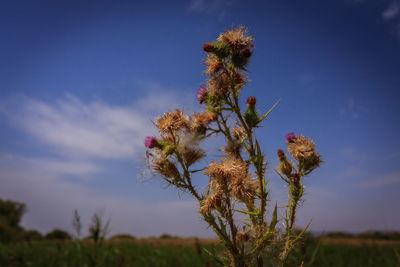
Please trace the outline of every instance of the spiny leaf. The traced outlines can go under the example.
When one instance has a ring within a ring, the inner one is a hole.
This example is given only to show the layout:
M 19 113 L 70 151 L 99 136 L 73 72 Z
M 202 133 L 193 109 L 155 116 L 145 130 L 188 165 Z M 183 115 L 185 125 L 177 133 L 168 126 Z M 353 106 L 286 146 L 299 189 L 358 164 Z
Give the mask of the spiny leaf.
M 260 213 L 257 209 L 257 212 L 253 212 L 242 210 L 233 209 L 233 210 L 244 214 L 253 215 L 259 215 Z
M 260 146 L 257 139 L 255 139 L 256 147 L 257 151 L 257 155 L 260 156 L 261 155 L 261 151 Z
M 277 216 L 277 204 L 275 204 L 273 215 L 269 228 L 269 231 L 274 231 L 276 225 L 278 221 Z
M 289 180 L 288 180 L 281 175 L 276 169 L 275 172 L 279 175 L 281 179 L 285 181 L 286 183 L 290 183 Z
M 311 219 L 310 221 L 300 234 L 292 241 L 293 244 L 302 237 L 310 225 L 311 223 Z
M 269 108 L 269 110 L 265 115 L 261 117 L 259 122 L 261 122 L 271 113 L 269 112 L 273 112 L 272 111 L 277 105 L 280 101 L 282 99 L 279 99 L 273 106 L 270 110 Z

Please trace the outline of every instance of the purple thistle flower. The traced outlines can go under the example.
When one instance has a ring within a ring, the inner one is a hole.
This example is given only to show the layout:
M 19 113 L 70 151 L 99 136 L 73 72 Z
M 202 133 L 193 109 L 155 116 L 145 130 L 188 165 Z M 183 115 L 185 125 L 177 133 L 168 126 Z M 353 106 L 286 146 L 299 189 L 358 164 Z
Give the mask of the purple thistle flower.
M 287 143 L 289 143 L 296 139 L 297 139 L 297 137 L 294 132 L 291 132 L 285 135 L 286 144 Z
M 252 51 L 250 50 L 251 49 L 247 47 L 245 48 L 242 50 L 241 49 L 241 54 L 243 57 L 247 58 L 251 57 L 252 53 Z
M 157 143 L 157 141 L 156 137 L 152 136 L 148 136 L 145 138 L 144 145 L 147 147 L 151 149 L 152 148 L 154 148 Z
M 196 96 L 197 100 L 197 102 L 198 100 L 201 105 L 205 100 L 205 95 L 207 92 L 207 88 L 204 86 L 200 86 L 200 87 L 197 91 Z

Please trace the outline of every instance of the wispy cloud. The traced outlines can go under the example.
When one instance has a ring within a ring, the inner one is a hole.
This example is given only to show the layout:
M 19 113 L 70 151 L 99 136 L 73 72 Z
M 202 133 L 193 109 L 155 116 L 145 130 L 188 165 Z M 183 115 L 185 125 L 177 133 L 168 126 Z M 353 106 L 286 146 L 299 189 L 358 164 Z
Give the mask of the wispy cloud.
M 391 20 L 395 18 L 400 12 L 400 3 L 396 1 L 391 3 L 390 3 L 388 7 L 383 11 L 382 16 L 384 20 Z
M 205 13 L 214 12 L 225 12 L 228 7 L 232 5 L 235 1 L 236 0 L 191 0 L 188 7 L 188 10 L 192 12 L 198 12 L 196 13 L 207 12 Z
M 9 198 L 27 203 L 29 212 L 23 217 L 22 225 L 29 229 L 37 229 L 44 233 L 54 228 L 71 229 L 71 221 L 74 209 L 78 210 L 83 219 L 85 230 L 91 215 L 98 209 L 103 209 L 106 215 L 111 217 L 111 234 L 122 233 L 130 233 L 137 236 L 159 235 L 164 232 L 186 236 L 212 236 L 211 232 L 201 220 L 196 210 L 196 202 L 189 200 L 172 200 L 159 203 L 155 202 L 145 203 L 138 198 L 130 198 L 114 195 L 103 195 L 95 192 L 90 186 L 74 183 L 61 179 L 55 179 L 54 174 L 44 170 L 39 166 L 32 165 L 26 166 L 19 158 L 3 157 L 0 161 L 0 195 L 4 198 Z
M 166 92 L 152 91 L 148 96 L 136 101 L 130 106 L 123 106 L 111 105 L 98 100 L 85 102 L 70 94 L 53 102 L 48 102 L 26 97 L 17 97 L 3 111 L 10 120 L 18 127 L 46 145 L 56 153 L 64 155 L 82 158 L 127 159 L 136 159 L 144 152 L 143 141 L 145 136 L 155 132 L 151 119 L 154 112 L 162 113 L 167 106 L 171 105 L 171 101 L 178 99 L 176 95 Z
M 339 109 L 339 113 L 344 116 L 350 117 L 354 119 L 358 119 L 359 118 L 363 115 L 368 112 L 368 109 L 364 106 L 355 103 L 355 101 L 353 97 L 349 98 L 348 97 L 346 105 Z
M 394 172 L 393 172 L 381 175 L 378 175 L 361 183 L 361 186 L 364 187 L 373 188 L 387 186 L 400 185 L 400 171 L 396 171 Z
M 368 158 L 368 156 L 366 153 L 362 152 L 357 149 L 353 147 L 346 147 L 339 150 L 340 154 L 345 160 L 354 162 L 361 163 L 365 162 Z
M 297 76 L 297 77 L 299 81 L 305 84 L 308 84 L 315 81 L 316 80 L 316 76 L 314 74 L 310 73 L 304 73 Z

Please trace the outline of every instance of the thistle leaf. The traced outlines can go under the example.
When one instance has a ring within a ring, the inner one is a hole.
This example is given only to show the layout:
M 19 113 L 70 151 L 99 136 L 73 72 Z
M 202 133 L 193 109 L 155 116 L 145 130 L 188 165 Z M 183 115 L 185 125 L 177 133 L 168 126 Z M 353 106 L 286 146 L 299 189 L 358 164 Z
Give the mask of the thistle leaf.
M 261 117 L 259 123 L 262 122 L 266 117 L 267 119 L 267 117 L 277 105 L 280 101 L 282 99 L 279 99 L 266 114 Z
M 255 212 L 253 212 L 242 210 L 233 209 L 233 210 L 244 214 L 251 215 L 259 215 L 260 213 L 260 211 L 258 210 Z
M 269 231 L 273 232 L 278 221 L 277 216 L 277 204 L 275 204 L 273 215 L 269 228 Z

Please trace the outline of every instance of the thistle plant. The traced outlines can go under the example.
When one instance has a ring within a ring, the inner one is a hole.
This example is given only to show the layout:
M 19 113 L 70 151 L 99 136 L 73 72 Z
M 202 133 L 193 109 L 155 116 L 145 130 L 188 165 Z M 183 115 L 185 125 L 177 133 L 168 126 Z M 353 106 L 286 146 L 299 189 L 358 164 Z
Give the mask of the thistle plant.
M 278 150 L 279 165 L 275 171 L 288 187 L 288 200 L 282 220 L 283 227 L 278 227 L 278 209 L 276 204 L 271 208 L 266 176 L 267 162 L 259 144 L 256 131 L 278 103 L 276 103 L 262 116 L 257 109 L 257 97 L 251 96 L 244 102 L 241 96 L 248 81 L 246 69 L 254 51 L 254 39 L 243 26 L 222 32 L 215 41 L 203 44 L 203 49 L 206 54 L 205 61 L 206 70 L 203 74 L 208 76 L 205 86 L 199 88 L 196 95 L 197 100 L 203 107 L 203 111 L 190 116 L 178 109 L 168 112 L 157 118 L 154 123 L 159 132 L 159 137 L 149 136 L 145 139 L 150 167 L 170 185 L 194 196 L 198 203 L 200 214 L 208 225 L 215 231 L 225 248 L 225 253 L 221 255 L 213 255 L 220 264 L 231 266 L 248 266 L 268 264 L 284 266 L 290 252 L 303 235 L 306 229 L 299 234 L 294 231 L 296 215 L 296 211 L 304 193 L 303 178 L 320 165 L 321 159 L 312 140 L 303 136 L 291 133 L 286 136 L 287 150 L 294 160 L 290 160 L 283 150 Z M 218 161 L 207 160 L 207 152 L 200 147 L 203 141 L 212 136 L 221 136 L 225 143 L 221 149 L 222 155 Z M 204 189 L 193 182 L 193 176 L 197 173 L 201 173 L 208 177 L 208 186 Z M 206 161 L 206 166 L 200 165 Z

